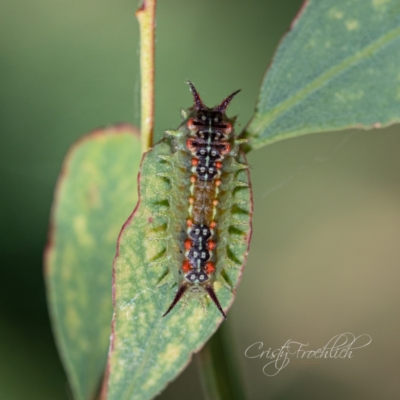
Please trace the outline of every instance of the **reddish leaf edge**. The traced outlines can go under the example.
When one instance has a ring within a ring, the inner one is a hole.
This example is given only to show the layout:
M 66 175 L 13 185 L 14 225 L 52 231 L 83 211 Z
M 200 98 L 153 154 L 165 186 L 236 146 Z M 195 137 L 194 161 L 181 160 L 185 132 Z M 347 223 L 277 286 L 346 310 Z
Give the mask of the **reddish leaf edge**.
M 141 199 L 140 191 L 141 187 L 141 176 L 142 166 L 146 156 L 153 150 L 153 147 L 143 154 L 139 169 L 137 180 L 138 201 L 132 213 L 122 227 L 118 237 L 117 244 L 116 254 L 113 261 L 112 278 L 112 296 L 113 308 L 115 309 L 115 265 L 116 259 L 119 255 L 120 243 L 120 239 L 126 228 L 132 221 L 140 205 Z M 246 266 L 249 252 L 253 228 L 253 216 L 254 206 L 252 188 L 249 168 L 246 171 L 249 183 L 250 197 L 250 230 L 247 239 L 247 247 L 243 262 L 238 279 L 237 287 L 234 290 L 232 299 L 226 309 L 226 313 L 229 311 L 236 297 L 236 291 L 240 284 L 245 266 Z M 115 329 L 115 312 L 114 312 L 112 317 L 111 328 L 110 344 L 107 361 L 106 369 L 104 374 L 104 378 L 100 393 L 99 400 L 107 400 L 108 390 L 108 383 L 110 372 L 110 361 L 111 355 L 114 349 Z M 192 360 L 194 354 L 198 353 L 204 347 L 207 341 L 191 352 L 187 361 L 178 372 L 174 378 L 166 383 L 164 386 L 154 397 L 158 395 L 172 382 L 185 370 Z M 214 331 L 208 340 L 209 340 L 218 329 L 224 320 L 221 315 L 220 321 L 216 326 Z M 245 152 L 241 151 L 244 158 L 244 162 L 247 163 Z
M 129 133 L 140 139 L 140 132 L 138 128 L 133 125 L 126 123 L 118 123 L 120 124 L 111 125 L 97 128 L 83 135 L 70 146 L 64 158 L 55 186 L 53 199 L 50 212 L 47 240 L 43 252 L 43 273 L 45 284 L 45 289 L 48 309 L 54 340 L 65 371 L 68 378 L 70 377 L 65 368 L 64 363 L 67 359 L 63 352 L 61 344 L 56 333 L 55 324 L 55 315 L 49 306 L 49 302 L 51 298 L 50 287 L 48 282 L 49 270 L 49 264 L 52 252 L 55 247 L 55 215 L 59 204 L 61 188 L 69 174 L 69 169 L 70 161 L 74 156 L 77 150 L 83 145 L 90 141 L 95 140 L 100 137 L 104 137 L 110 135 L 116 135 Z M 72 390 L 73 388 L 72 377 L 68 380 Z M 96 388 L 93 398 L 98 391 Z
M 55 186 L 53 199 L 50 213 L 48 233 L 43 255 L 44 263 L 44 276 L 48 276 L 48 261 L 50 252 L 54 246 L 54 225 L 53 223 L 55 215 L 55 211 L 59 203 L 59 197 L 60 189 L 69 172 L 69 167 L 70 161 L 79 147 L 87 142 L 97 138 L 98 137 L 103 137 L 107 135 L 112 135 L 126 133 L 131 133 L 139 139 L 140 137 L 140 132 L 138 128 L 128 123 L 121 123 L 118 124 L 97 128 L 85 134 L 73 143 L 68 149 L 63 161 Z

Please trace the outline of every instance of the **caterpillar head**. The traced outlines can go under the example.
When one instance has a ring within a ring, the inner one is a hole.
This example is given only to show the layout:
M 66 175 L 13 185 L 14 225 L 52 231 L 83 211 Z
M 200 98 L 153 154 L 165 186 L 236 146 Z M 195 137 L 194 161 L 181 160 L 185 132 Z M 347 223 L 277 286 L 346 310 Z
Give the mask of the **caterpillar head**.
M 205 106 L 200 96 L 192 83 L 188 81 L 194 100 L 194 104 L 188 125 L 190 130 L 198 130 L 204 127 L 212 127 L 217 128 L 225 135 L 229 135 L 232 131 L 232 120 L 226 116 L 225 112 L 229 104 L 235 95 L 241 91 L 239 90 L 234 92 L 223 100 L 220 104 L 212 108 Z

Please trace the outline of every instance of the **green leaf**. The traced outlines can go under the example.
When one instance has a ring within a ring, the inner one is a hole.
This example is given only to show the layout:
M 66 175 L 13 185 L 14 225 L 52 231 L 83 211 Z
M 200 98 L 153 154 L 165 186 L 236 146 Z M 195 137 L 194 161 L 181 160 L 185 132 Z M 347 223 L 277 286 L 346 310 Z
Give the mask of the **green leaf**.
M 167 160 L 171 152 L 169 143 L 161 142 L 145 155 L 141 167 L 139 185 L 139 203 L 134 213 L 124 227 L 119 239 L 117 254 L 114 264 L 114 307 L 113 330 L 107 369 L 108 375 L 102 397 L 112 400 L 150 399 L 160 392 L 164 387 L 180 373 L 190 360 L 192 353 L 198 351 L 216 330 L 222 319 L 220 312 L 212 302 L 207 302 L 207 316 L 198 302 L 192 299 L 183 311 L 179 313 L 179 304 L 166 317 L 162 317 L 173 299 L 177 287 L 172 284 L 158 285 L 177 256 L 174 252 L 176 246 L 166 251 L 174 254 L 165 254 L 165 214 L 171 219 L 173 212 L 165 200 L 170 190 L 168 180 L 164 177 L 167 170 Z M 224 272 L 226 279 L 233 286 L 233 291 L 216 280 L 214 287 L 222 307 L 226 309 L 232 304 L 247 255 L 251 231 L 251 217 L 252 207 L 251 192 L 248 187 L 243 186 L 234 191 L 234 197 L 241 205 L 235 207 L 234 220 L 240 222 L 241 230 L 234 231 L 230 240 L 232 253 L 230 257 L 237 260 L 237 265 L 225 266 Z M 237 174 L 237 180 L 249 183 L 248 170 L 240 170 Z M 180 217 L 186 221 L 187 208 Z
M 246 136 L 251 139 L 250 148 L 258 148 L 275 141 L 309 133 L 350 128 L 375 128 L 388 125 L 400 121 L 400 0 L 309 0 L 305 5 L 299 18 L 294 23 L 291 30 L 282 41 L 262 84 L 255 115 L 246 129 Z
M 121 227 L 135 206 L 137 199 L 136 177 L 138 172 L 141 150 L 138 132 L 135 128 L 125 125 L 94 131 L 86 136 L 71 149 L 67 156 L 58 182 L 53 206 L 49 242 L 45 256 L 45 274 L 48 292 L 48 301 L 58 347 L 76 400 L 94 399 L 105 367 L 111 329 L 112 309 L 111 291 L 112 271 L 112 262 L 115 252 L 117 238 Z

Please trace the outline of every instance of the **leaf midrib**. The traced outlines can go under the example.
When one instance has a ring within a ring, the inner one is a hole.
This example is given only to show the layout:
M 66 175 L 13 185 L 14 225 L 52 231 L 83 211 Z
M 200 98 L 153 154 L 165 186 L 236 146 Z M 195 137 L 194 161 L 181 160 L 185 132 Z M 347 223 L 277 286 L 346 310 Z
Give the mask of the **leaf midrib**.
M 311 82 L 302 89 L 298 91 L 292 96 L 278 104 L 263 116 L 260 116 L 263 114 L 256 114 L 246 130 L 252 137 L 259 137 L 264 130 L 275 120 L 282 114 L 284 113 L 334 78 L 361 60 L 374 54 L 390 42 L 396 39 L 400 34 L 400 27 L 390 31 L 364 48 L 353 55 L 345 59 L 340 63 L 334 66 Z M 269 139 L 267 138 L 257 144 L 256 148 Z

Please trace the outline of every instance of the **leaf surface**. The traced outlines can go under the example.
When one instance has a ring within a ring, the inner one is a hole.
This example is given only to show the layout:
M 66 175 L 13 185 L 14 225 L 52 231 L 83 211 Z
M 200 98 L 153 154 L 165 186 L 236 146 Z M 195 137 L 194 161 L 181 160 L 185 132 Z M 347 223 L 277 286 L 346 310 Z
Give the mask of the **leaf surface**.
M 112 279 L 112 262 L 115 252 L 117 238 L 121 227 L 131 212 L 137 200 L 136 178 L 140 162 L 141 152 L 139 137 L 136 129 L 127 124 L 96 131 L 86 136 L 71 149 L 67 156 L 58 182 L 53 206 L 49 242 L 45 255 L 45 272 L 48 294 L 48 301 L 58 348 L 72 388 L 75 399 L 84 400 L 95 398 L 105 366 L 111 330 L 112 308 L 111 283 Z
M 116 400 L 150 399 L 160 392 L 164 387 L 180 373 L 190 360 L 192 353 L 199 350 L 216 330 L 223 318 L 213 303 L 209 301 L 206 307 L 207 315 L 196 300 L 190 300 L 184 311 L 179 312 L 180 304 L 165 317 L 161 317 L 170 305 L 176 291 L 176 285 L 170 284 L 158 285 L 167 272 L 168 265 L 161 261 L 165 252 L 165 214 L 170 215 L 165 200 L 169 185 L 165 179 L 157 175 L 165 172 L 166 164 L 160 161 L 160 155 L 167 156 L 171 154 L 170 145 L 162 141 L 145 155 L 142 162 L 139 183 L 139 202 L 135 211 L 124 227 L 119 238 L 117 255 L 114 262 L 114 309 L 113 330 L 107 372 L 107 378 L 103 390 L 103 399 Z M 232 284 L 233 291 L 217 282 L 213 285 L 224 310 L 232 304 L 247 255 L 251 231 L 251 215 L 252 211 L 251 192 L 248 187 L 243 187 L 235 192 L 235 197 L 246 205 L 235 214 L 236 221 L 240 221 L 241 231 L 234 231 L 231 241 L 235 241 L 235 245 L 231 247 L 231 258 L 239 260 L 238 265 L 225 268 L 226 279 Z M 249 183 L 248 171 L 242 170 L 237 175 L 238 180 Z M 182 218 L 186 218 L 186 214 L 182 213 Z
M 309 0 L 305 4 L 299 17 L 294 22 L 289 33 L 284 37 L 264 78 L 256 107 L 256 112 L 246 129 L 246 136 L 251 139 L 250 148 L 258 148 L 276 141 L 309 133 L 344 129 L 353 127 L 366 129 L 384 126 L 400 121 L 400 0 Z

